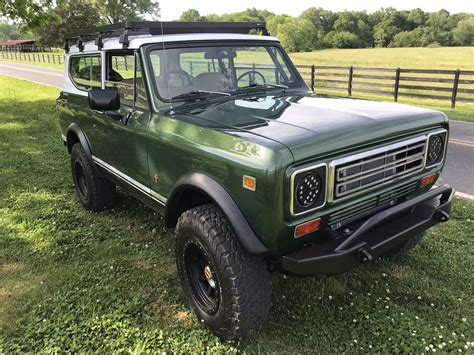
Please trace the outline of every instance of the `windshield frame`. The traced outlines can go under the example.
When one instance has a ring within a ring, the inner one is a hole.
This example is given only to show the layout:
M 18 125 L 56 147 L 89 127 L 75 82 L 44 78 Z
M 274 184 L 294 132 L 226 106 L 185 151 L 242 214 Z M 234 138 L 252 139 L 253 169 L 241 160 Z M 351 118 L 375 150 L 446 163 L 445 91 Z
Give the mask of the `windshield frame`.
M 295 86 L 289 87 L 288 89 L 302 90 L 309 91 L 308 87 L 286 52 L 278 41 L 268 40 L 226 40 L 210 41 L 177 42 L 169 42 L 163 43 L 157 42 L 146 47 L 144 53 L 145 64 L 150 74 L 150 86 L 153 92 L 154 101 L 158 100 L 158 106 L 168 106 L 171 104 L 179 104 L 187 102 L 183 100 L 175 100 L 164 98 L 160 95 L 154 74 L 154 70 L 151 58 L 151 52 L 158 50 L 166 50 L 182 48 L 218 47 L 247 47 L 276 47 L 280 52 L 282 58 L 288 69 L 295 78 Z M 224 98 L 228 99 L 229 97 L 217 95 L 215 97 Z M 276 88 L 269 88 L 269 90 L 279 90 Z

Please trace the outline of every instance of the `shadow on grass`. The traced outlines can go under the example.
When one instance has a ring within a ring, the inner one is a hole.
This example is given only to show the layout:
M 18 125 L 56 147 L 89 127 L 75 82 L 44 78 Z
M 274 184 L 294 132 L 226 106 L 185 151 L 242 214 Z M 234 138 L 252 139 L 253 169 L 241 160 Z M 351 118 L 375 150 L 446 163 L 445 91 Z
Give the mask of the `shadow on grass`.
M 94 215 L 83 210 L 76 199 L 69 172 L 69 158 L 61 142 L 52 100 L 24 101 L 2 100 L 0 104 L 0 349 L 6 352 L 29 351 L 167 351 L 186 352 L 247 350 L 252 351 L 315 352 L 364 351 L 419 351 L 425 347 L 426 340 L 442 336 L 453 343 L 443 349 L 450 351 L 464 345 L 460 334 L 469 334 L 469 324 L 460 321 L 471 305 L 468 301 L 469 270 L 465 267 L 465 222 L 473 212 L 469 204 L 460 204 L 456 212 L 460 219 L 451 226 L 436 229 L 424 245 L 414 252 L 401 267 L 383 261 L 341 277 L 316 279 L 292 279 L 274 275 L 274 305 L 269 321 L 261 331 L 239 345 L 222 343 L 204 329 L 189 311 L 184 299 L 174 265 L 173 238 L 163 230 L 162 217 L 121 192 L 117 209 Z

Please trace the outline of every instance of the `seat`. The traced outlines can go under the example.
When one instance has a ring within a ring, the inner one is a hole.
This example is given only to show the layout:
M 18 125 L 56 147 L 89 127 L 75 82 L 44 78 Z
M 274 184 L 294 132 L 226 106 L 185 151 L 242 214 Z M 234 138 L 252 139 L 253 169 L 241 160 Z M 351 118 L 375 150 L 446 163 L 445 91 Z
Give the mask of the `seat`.
M 231 89 L 231 82 L 226 76 L 221 73 L 211 72 L 205 72 L 207 73 L 202 73 L 196 76 L 194 80 L 194 86 L 196 90 L 215 91 L 226 91 Z
M 158 89 L 162 97 L 171 98 L 175 96 L 189 92 L 194 90 L 193 79 L 188 73 L 182 70 L 172 70 L 174 71 L 169 71 L 158 77 L 157 80 Z

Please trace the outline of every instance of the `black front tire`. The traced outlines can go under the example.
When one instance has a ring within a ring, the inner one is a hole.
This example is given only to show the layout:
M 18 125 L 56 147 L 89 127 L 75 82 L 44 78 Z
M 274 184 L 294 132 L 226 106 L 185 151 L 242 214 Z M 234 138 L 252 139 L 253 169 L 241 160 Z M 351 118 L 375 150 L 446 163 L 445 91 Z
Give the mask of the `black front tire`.
M 107 209 L 113 208 L 115 204 L 115 197 L 116 187 L 114 183 L 98 175 L 94 169 L 93 164 L 87 156 L 82 147 L 78 142 L 72 147 L 71 154 L 71 170 L 74 183 L 78 197 L 83 207 L 90 211 L 97 212 Z
M 179 218 L 176 229 L 176 256 L 177 268 L 186 297 L 198 319 L 206 325 L 211 331 L 222 339 L 229 340 L 236 340 L 248 336 L 250 332 L 259 329 L 267 319 L 271 306 L 271 282 L 267 263 L 263 258 L 250 255 L 244 251 L 237 240 L 229 222 L 221 210 L 212 204 L 208 204 L 191 209 L 183 213 Z

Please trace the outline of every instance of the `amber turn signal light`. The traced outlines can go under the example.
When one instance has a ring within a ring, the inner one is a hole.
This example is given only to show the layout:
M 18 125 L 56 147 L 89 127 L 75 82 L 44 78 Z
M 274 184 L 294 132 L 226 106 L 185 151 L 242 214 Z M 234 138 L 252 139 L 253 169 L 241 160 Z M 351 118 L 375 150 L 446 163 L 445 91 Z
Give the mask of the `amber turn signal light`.
M 301 237 L 310 233 L 316 231 L 320 228 L 321 222 L 321 218 L 316 218 L 318 219 L 311 220 L 295 227 L 294 237 L 297 238 Z
M 434 184 L 438 178 L 439 174 L 440 173 L 434 173 L 423 177 L 420 181 L 420 188 L 422 188 L 429 185 Z
M 249 190 L 254 191 L 256 190 L 256 180 L 254 177 L 246 175 L 244 175 L 243 178 L 243 186 L 244 188 Z

